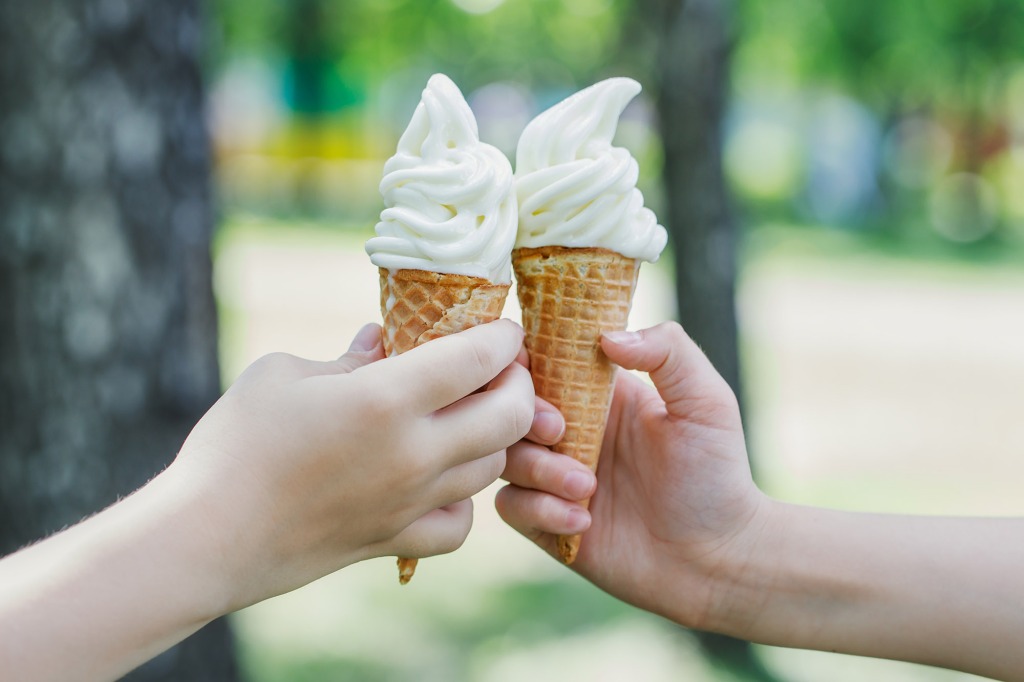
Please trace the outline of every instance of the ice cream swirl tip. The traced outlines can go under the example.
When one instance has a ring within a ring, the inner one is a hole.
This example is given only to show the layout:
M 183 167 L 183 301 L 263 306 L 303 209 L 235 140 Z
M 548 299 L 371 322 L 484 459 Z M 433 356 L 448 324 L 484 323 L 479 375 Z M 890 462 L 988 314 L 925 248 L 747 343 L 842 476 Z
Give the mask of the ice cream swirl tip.
M 485 278 L 497 284 L 510 282 L 510 253 L 515 237 L 518 216 L 510 161 L 496 148 L 480 141 L 475 117 L 457 86 L 447 76 L 436 74 L 430 78 L 410 122 L 399 141 L 395 155 L 386 162 L 380 188 L 385 207 L 375 228 L 377 236 L 367 241 L 366 250 L 375 265 L 392 270 L 415 269 Z
M 517 247 L 559 246 L 607 248 L 628 257 L 656 261 L 667 242 L 667 234 L 651 210 L 645 207 L 642 193 L 636 186 L 639 174 L 638 164 L 628 150 L 611 144 L 625 106 L 642 90 L 638 82 L 628 78 L 613 78 L 602 81 L 576 93 L 537 116 L 526 127 L 517 146 L 515 179 L 519 208 Z

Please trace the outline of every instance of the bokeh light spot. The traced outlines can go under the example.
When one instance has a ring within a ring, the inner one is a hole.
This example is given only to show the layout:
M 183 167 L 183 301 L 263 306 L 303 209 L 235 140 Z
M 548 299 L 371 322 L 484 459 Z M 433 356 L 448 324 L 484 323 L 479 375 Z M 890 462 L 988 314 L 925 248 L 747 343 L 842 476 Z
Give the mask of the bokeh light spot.
M 795 131 L 782 123 L 766 119 L 753 118 L 742 122 L 729 139 L 726 146 L 725 163 L 729 177 L 745 194 L 761 199 L 777 199 L 793 193 L 800 174 L 800 141 Z
M 485 14 L 492 11 L 504 3 L 505 0 L 452 0 L 453 4 L 464 11 L 471 14 Z

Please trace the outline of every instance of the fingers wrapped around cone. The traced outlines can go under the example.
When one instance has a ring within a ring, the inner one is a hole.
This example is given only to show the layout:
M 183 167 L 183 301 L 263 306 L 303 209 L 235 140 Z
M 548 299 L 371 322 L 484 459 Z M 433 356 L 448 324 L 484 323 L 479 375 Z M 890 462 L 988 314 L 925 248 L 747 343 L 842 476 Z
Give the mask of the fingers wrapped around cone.
M 385 351 L 389 357 L 400 354 L 428 341 L 499 319 L 510 284 L 495 284 L 483 278 L 418 270 L 391 270 L 380 268 L 381 309 L 383 317 L 382 334 Z M 398 561 L 399 581 L 404 585 L 410 581 L 416 570 L 418 559 L 399 557 Z

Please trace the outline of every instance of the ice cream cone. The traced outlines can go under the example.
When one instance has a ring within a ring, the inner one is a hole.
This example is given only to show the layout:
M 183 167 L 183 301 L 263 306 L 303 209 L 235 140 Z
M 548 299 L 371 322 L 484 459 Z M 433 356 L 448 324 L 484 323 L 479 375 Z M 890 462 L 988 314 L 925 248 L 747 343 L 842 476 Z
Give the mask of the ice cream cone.
M 381 309 L 383 317 L 383 342 L 386 354 L 390 357 L 402 353 L 428 341 L 498 319 L 501 313 L 510 285 L 493 283 L 485 278 L 439 273 L 421 270 L 391 270 L 380 268 Z M 404 585 L 413 577 L 418 559 L 399 557 L 398 562 L 400 583 Z
M 567 422 L 563 440 L 552 448 L 557 452 L 569 455 L 596 471 L 614 384 L 614 367 L 599 347 L 601 332 L 626 329 L 640 261 L 607 249 L 544 246 L 514 249 L 512 258 L 536 394 L 559 408 Z M 559 555 L 566 564 L 573 563 L 579 548 L 581 535 L 558 536 Z

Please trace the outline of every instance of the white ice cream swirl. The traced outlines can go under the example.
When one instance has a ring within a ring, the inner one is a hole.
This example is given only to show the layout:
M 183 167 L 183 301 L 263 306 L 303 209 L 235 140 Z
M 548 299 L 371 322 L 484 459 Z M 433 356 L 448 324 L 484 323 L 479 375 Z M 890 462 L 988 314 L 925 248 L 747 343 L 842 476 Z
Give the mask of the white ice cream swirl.
M 636 187 L 639 171 L 637 162 L 625 148 L 611 146 L 619 118 L 626 106 L 642 89 L 637 82 L 628 78 L 611 78 L 578 92 L 537 116 L 527 126 L 518 143 L 515 174 L 519 208 L 519 227 L 515 247 L 565 246 L 570 247 L 600 247 L 615 251 L 625 256 L 653 262 L 658 258 L 667 241 L 667 234 L 652 211 L 645 207 L 642 194 Z
M 511 164 L 497 148 L 480 142 L 476 120 L 458 87 L 447 77 L 438 73 L 430 78 L 411 120 L 399 142 L 396 154 L 386 162 L 380 188 L 385 207 L 375 228 L 377 236 L 367 241 L 366 250 L 375 265 L 392 270 L 415 269 L 485 278 L 495 283 L 510 283 L 510 252 L 515 238 L 517 215 Z

